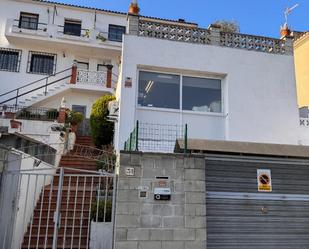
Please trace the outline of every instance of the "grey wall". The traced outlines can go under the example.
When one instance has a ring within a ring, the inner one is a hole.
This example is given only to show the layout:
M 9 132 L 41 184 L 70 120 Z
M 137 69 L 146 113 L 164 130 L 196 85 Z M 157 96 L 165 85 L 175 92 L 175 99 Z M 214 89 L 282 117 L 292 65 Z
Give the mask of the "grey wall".
M 203 157 L 189 157 L 179 154 L 121 153 L 120 158 L 120 167 L 116 205 L 115 230 L 115 249 L 195 249 L 206 248 L 206 214 L 205 191 L 205 161 Z M 171 201 L 160 201 L 154 200 L 153 188 L 159 185 L 159 180 L 156 180 L 156 176 L 165 176 L 169 177 L 167 183 L 172 189 Z M 124 173 L 127 167 L 131 167 L 135 169 L 135 176 L 128 176 Z M 140 198 L 139 193 L 140 189 L 147 189 L 147 198 Z

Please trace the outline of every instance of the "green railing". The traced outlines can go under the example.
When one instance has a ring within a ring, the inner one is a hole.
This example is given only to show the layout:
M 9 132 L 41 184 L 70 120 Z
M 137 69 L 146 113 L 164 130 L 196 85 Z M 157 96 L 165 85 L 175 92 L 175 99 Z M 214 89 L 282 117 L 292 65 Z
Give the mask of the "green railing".
M 183 125 L 160 124 L 146 123 L 142 123 L 137 121 L 135 126 L 124 145 L 124 150 L 129 151 L 134 151 L 157 152 L 173 152 L 175 145 L 177 139 L 184 139 L 184 153 L 187 153 L 187 148 L 188 128 L 187 124 L 183 126 Z
M 129 138 L 127 140 L 124 145 L 124 150 L 129 151 L 138 151 L 138 141 L 139 125 L 139 121 L 136 121 L 136 125 L 132 132 L 130 134 Z

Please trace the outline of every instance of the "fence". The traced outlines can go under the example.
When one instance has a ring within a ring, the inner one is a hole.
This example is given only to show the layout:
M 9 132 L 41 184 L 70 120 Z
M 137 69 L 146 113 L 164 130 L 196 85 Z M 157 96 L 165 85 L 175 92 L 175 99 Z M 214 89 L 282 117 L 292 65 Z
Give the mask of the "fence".
M 6 118 L 13 119 L 32 120 L 49 121 L 53 121 L 57 119 L 59 114 L 57 110 L 52 108 L 34 107 L 27 107 L 15 105 L 0 105 L 0 113 L 1 117 Z
M 256 36 L 238 33 L 222 32 L 219 27 L 212 26 L 207 29 L 200 28 L 183 24 L 174 24 L 151 21 L 136 17 L 129 17 L 132 18 L 137 18 L 138 26 L 134 21 L 129 29 L 132 34 L 136 34 L 143 37 L 148 37 L 173 41 L 211 45 L 221 46 L 242 49 L 275 54 L 287 54 L 291 55 L 293 52 L 293 46 L 292 39 L 278 39 L 260 36 Z
M 142 123 L 136 120 L 136 124 L 128 139 L 124 145 L 124 150 L 128 151 L 161 152 L 174 152 L 175 143 L 177 139 L 184 139 L 185 143 L 185 148 L 184 152 L 187 153 L 187 146 L 188 128 L 187 124 L 183 125 L 171 124 L 162 124 L 146 123 Z

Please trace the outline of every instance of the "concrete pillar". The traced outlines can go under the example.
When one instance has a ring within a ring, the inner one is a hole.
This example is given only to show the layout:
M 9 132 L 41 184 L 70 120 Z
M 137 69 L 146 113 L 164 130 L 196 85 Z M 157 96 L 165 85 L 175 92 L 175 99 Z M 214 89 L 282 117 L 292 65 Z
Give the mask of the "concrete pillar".
M 106 82 L 106 86 L 107 88 L 111 88 L 112 86 L 112 73 L 113 65 L 109 65 L 105 66 L 107 67 L 107 74 L 106 78 L 107 76 Z
M 207 28 L 210 30 L 211 34 L 210 39 L 211 39 L 211 43 L 209 44 L 214 45 L 215 45 L 219 46 L 220 44 L 220 36 L 221 26 L 219 25 L 212 24 Z
M 133 35 L 138 35 L 139 27 L 139 16 L 134 14 L 128 14 L 127 19 L 128 30 L 128 34 Z
M 293 55 L 294 50 L 293 47 L 293 37 L 289 36 L 287 36 L 281 39 L 285 40 L 285 54 L 289 55 Z
M 74 61 L 73 67 L 72 65 L 72 70 L 71 75 L 70 84 L 76 84 L 77 80 L 77 65 Z
M 66 113 L 68 109 L 66 108 L 61 107 L 59 110 L 59 114 L 57 120 L 58 123 L 65 123 L 66 117 Z

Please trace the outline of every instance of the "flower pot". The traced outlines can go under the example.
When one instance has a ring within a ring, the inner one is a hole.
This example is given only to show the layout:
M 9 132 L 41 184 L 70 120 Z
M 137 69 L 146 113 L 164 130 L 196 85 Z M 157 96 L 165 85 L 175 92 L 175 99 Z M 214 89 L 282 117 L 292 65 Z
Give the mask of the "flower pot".
M 22 124 L 22 123 L 16 120 L 10 120 L 10 125 L 12 129 L 19 129 Z
M 280 29 L 282 30 L 280 31 L 281 37 L 285 37 L 290 36 L 291 32 L 288 28 L 284 29 Z

